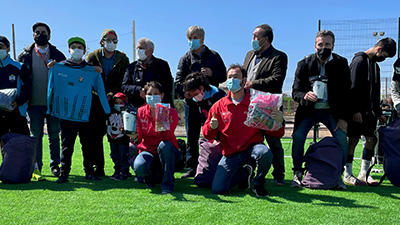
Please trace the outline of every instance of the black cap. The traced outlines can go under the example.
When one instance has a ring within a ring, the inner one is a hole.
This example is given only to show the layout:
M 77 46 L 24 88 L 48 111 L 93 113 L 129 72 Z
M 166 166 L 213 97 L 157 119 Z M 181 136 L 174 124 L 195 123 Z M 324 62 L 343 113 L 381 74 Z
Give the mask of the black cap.
M 49 26 L 47 24 L 40 22 L 38 22 L 34 24 L 32 28 L 33 32 L 35 32 L 36 28 L 39 26 L 44 26 L 47 30 L 48 34 L 50 35 L 51 32 Z
M 0 36 L 0 43 L 3 43 L 8 49 L 10 47 L 10 43 L 8 39 L 4 36 Z

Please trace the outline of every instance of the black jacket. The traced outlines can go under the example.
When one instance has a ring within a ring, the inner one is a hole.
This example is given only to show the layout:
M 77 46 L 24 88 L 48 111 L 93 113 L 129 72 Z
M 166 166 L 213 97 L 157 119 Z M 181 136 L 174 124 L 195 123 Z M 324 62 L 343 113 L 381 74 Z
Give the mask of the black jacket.
M 35 44 L 36 43 L 34 43 L 29 46 L 25 48 L 24 49 L 20 54 L 18 57 L 18 61 L 24 63 L 27 67 L 30 72 L 30 73 L 32 77 L 32 54 L 34 50 Z M 66 59 L 66 58 L 62 52 L 60 51 L 54 46 L 49 43 L 49 60 L 55 60 L 56 62 L 60 62 Z
M 286 74 L 288 59 L 286 54 L 276 49 L 272 46 L 271 46 L 263 52 L 261 54 L 262 59 L 259 66 L 254 80 L 252 83 L 252 88 L 258 90 L 266 92 L 275 93 L 282 93 L 282 89 L 284 81 Z M 255 54 L 254 50 L 248 52 L 245 58 L 243 66 L 247 72 L 250 64 Z
M 172 98 L 173 84 L 173 78 L 171 73 L 170 68 L 167 62 L 161 59 L 152 56 L 151 62 L 147 65 L 143 66 L 141 61 L 136 61 L 130 64 L 127 68 L 123 78 L 122 85 L 122 89 L 124 93 L 128 96 L 129 103 L 136 107 L 139 107 L 145 103 L 144 99 L 140 97 L 140 90 L 144 87 L 147 82 L 152 81 L 156 81 L 160 83 L 163 88 L 164 94 L 163 103 L 170 103 L 172 107 L 174 106 Z
M 354 56 L 350 65 L 351 79 L 352 83 L 350 93 L 351 109 L 351 113 L 354 114 L 358 112 L 362 113 L 374 111 L 372 112 L 378 117 L 382 114 L 382 110 L 380 106 L 380 69 L 377 63 L 373 61 L 369 60 L 368 55 L 364 52 L 358 52 Z
M 226 82 L 226 68 L 222 59 L 218 53 L 210 49 L 205 45 L 205 50 L 201 57 L 194 53 L 190 50 L 183 56 L 181 58 L 179 62 L 176 76 L 175 80 L 176 86 L 176 93 L 177 97 L 184 98 L 183 88 L 183 84 L 187 76 L 191 73 L 196 72 L 200 72 L 202 67 L 207 67 L 211 69 L 213 73 L 212 77 L 207 77 L 211 85 L 218 87 L 220 83 Z
M 348 67 L 347 59 L 332 52 L 332 59 L 325 64 L 325 74 L 328 78 L 328 100 L 331 113 L 336 120 L 341 119 L 349 121 L 351 115 L 349 106 L 350 100 L 349 102 L 350 87 L 351 83 L 349 65 Z M 295 77 L 292 90 L 292 96 L 294 100 L 299 103 L 296 113 L 295 122 L 295 130 L 306 115 L 310 115 L 314 110 L 315 103 L 314 102 L 303 100 L 307 92 L 312 91 L 312 84 L 309 79 L 310 77 L 320 75 L 320 71 L 316 54 L 312 54 L 298 62 L 297 68 L 295 72 Z

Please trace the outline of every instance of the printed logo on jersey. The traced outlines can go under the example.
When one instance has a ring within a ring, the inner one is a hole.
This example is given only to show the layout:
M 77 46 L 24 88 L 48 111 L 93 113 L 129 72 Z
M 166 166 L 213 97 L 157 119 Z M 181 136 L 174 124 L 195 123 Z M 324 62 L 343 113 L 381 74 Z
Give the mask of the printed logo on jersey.
M 58 76 L 67 77 L 69 76 L 67 74 L 59 73 L 58 72 Z
M 79 82 L 83 82 L 84 79 L 81 75 L 79 78 Z
M 149 120 L 144 119 L 140 119 L 141 123 L 141 129 L 143 130 L 147 130 L 149 126 L 148 121 Z
M 15 75 L 12 74 L 9 76 L 9 80 L 10 82 L 14 82 L 16 79 Z
M 228 111 L 224 112 L 222 112 L 221 115 L 222 119 L 224 123 L 229 123 L 231 121 L 232 117 L 232 113 Z

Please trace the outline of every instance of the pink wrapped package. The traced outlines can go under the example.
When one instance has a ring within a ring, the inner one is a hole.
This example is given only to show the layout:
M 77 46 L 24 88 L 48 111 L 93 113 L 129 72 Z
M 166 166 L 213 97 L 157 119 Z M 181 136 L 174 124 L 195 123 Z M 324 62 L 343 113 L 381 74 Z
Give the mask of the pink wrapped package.
M 156 132 L 160 132 L 168 130 L 170 130 L 169 111 L 170 113 L 170 104 L 162 103 L 157 103 L 156 106 L 156 113 L 155 117 L 156 123 L 156 127 L 155 128 Z
M 273 110 L 279 110 L 282 104 L 282 94 L 274 94 L 253 90 L 251 90 L 251 101 L 249 107 L 247 118 L 244 124 L 250 127 L 258 128 L 259 129 L 271 131 L 275 131 L 279 130 L 283 125 L 275 120 L 276 119 L 271 118 L 271 114 Z

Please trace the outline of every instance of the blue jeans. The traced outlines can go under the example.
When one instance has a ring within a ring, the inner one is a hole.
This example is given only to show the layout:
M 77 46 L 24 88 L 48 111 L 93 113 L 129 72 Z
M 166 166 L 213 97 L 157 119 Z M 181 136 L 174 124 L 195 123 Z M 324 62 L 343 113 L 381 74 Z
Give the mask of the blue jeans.
M 329 130 L 333 136 L 338 142 L 342 150 L 343 165 L 345 165 L 347 154 L 348 148 L 347 139 L 347 135 L 344 131 L 339 128 L 335 131 L 334 130 L 337 125 L 337 121 L 333 117 L 329 111 L 325 109 L 314 110 L 314 112 L 310 115 L 306 116 L 300 123 L 298 127 L 293 134 L 292 156 L 293 160 L 293 171 L 299 171 L 304 172 L 302 166 L 304 155 L 304 146 L 307 134 L 314 125 L 319 122 L 323 123 Z
M 161 189 L 164 190 L 173 191 L 174 187 L 174 181 L 175 163 L 180 155 L 178 150 L 171 142 L 167 141 L 161 141 L 159 145 L 157 150 L 158 154 L 158 160 L 156 160 L 155 156 L 149 152 L 144 151 L 140 153 L 136 158 L 134 162 L 134 170 L 137 176 L 144 177 L 145 183 L 151 186 L 155 185 L 157 183 L 161 183 Z
M 119 174 L 120 173 L 124 174 L 128 174 L 129 170 L 129 162 L 128 164 L 129 156 L 129 143 L 125 144 L 122 144 L 110 142 L 110 147 L 111 153 L 110 155 L 112 159 L 113 160 L 115 173 Z
M 32 136 L 38 139 L 38 143 L 36 151 L 36 161 L 38 164 L 40 171 L 43 165 L 42 158 L 43 153 L 42 152 L 43 143 L 42 140 L 43 136 L 44 120 L 46 120 L 48 137 L 49 142 L 50 160 L 50 168 L 57 167 L 60 163 L 60 136 L 59 138 L 60 130 L 60 120 L 57 118 L 46 114 L 47 106 L 30 106 L 29 109 L 28 114 L 30 118 L 30 127 Z
M 212 192 L 215 194 L 225 194 L 236 185 L 240 182 L 247 178 L 243 169 L 243 166 L 247 160 L 251 157 L 257 162 L 257 173 L 254 179 L 254 186 L 264 185 L 265 181 L 265 177 L 270 169 L 272 162 L 272 154 L 269 148 L 263 144 L 258 144 L 254 146 L 241 152 L 236 153 L 231 155 L 227 157 L 223 156 L 220 161 L 218 165 L 217 169 L 212 185 Z

